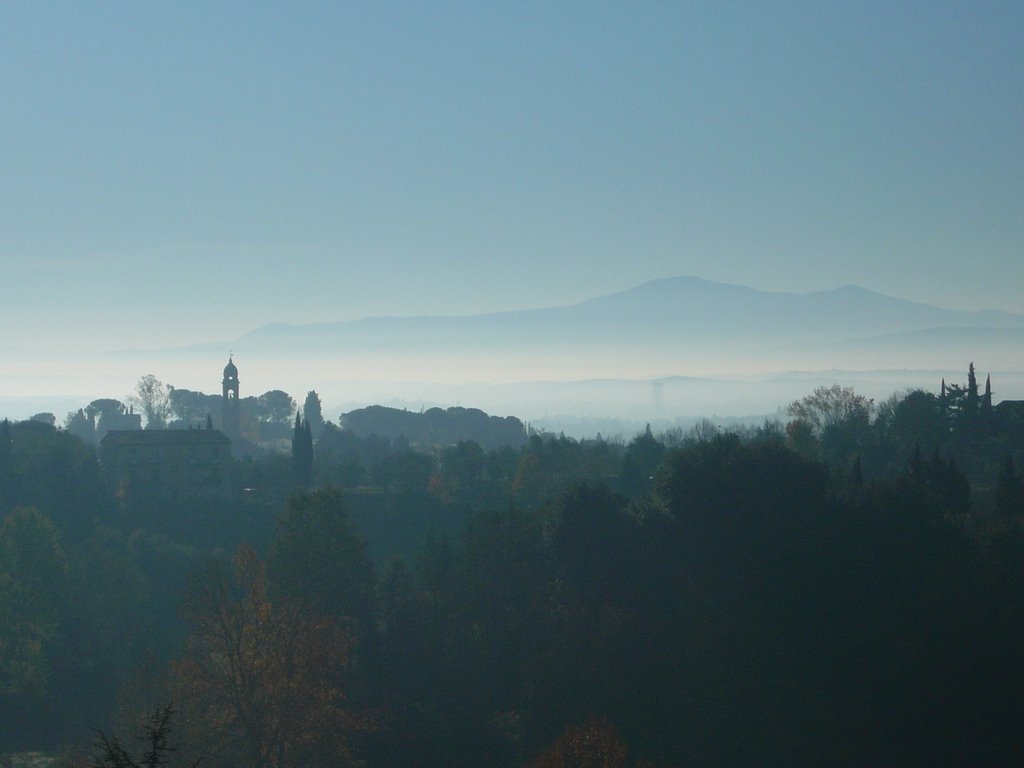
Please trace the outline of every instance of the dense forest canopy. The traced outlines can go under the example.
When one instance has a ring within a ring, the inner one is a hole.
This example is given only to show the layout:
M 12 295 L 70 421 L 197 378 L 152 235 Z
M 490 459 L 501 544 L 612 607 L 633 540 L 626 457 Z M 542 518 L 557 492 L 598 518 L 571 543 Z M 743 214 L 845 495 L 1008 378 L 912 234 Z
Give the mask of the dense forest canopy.
M 42 420 L 0 423 L 0 751 L 65 748 L 71 764 L 129 765 L 157 756 L 171 765 L 639 766 L 835 764 L 1010 765 L 1024 759 L 1018 719 L 1024 695 L 1024 479 L 1024 412 L 1019 403 L 996 403 L 970 367 L 966 384 L 899 393 L 878 404 L 845 387 L 822 387 L 790 405 L 791 420 L 726 431 L 707 421 L 688 432 L 643 433 L 626 442 L 527 432 L 516 419 L 496 419 L 469 408 L 413 413 L 374 408 L 348 414 L 339 426 L 324 418 L 315 391 L 300 406 L 283 391 L 250 399 L 253 417 L 278 448 L 233 461 L 228 493 L 193 496 L 112 482 L 93 445 L 99 425 L 133 416 L 133 406 L 97 400 L 58 428 Z M 207 419 L 213 402 L 166 387 L 167 405 L 139 403 L 167 428 Z M 466 424 L 489 438 L 465 439 Z

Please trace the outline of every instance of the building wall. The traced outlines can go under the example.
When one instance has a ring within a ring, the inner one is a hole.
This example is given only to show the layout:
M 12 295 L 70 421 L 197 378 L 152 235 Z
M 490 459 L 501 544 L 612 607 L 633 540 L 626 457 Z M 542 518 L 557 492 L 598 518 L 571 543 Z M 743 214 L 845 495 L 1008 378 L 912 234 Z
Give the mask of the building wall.
M 105 473 L 118 487 L 125 486 L 135 491 L 147 491 L 179 497 L 220 497 L 230 494 L 231 456 L 231 441 L 219 430 L 185 430 L 139 431 L 109 431 L 102 441 L 100 454 Z

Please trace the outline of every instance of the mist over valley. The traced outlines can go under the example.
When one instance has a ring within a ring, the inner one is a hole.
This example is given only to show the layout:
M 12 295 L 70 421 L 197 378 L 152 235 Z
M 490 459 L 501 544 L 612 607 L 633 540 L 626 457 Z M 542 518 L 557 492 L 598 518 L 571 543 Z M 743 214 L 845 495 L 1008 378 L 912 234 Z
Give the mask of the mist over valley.
M 1024 264 L 1023 3 L 901 3 L 195 3 L 0 3 L 0 680 L 0 768 L 439 768 L 1024 766 Z
M 116 350 L 78 356 L 24 348 L 4 351 L 8 366 L 0 378 L 0 411 L 15 419 L 50 410 L 59 417 L 97 397 L 122 397 L 142 373 L 151 373 L 175 387 L 216 392 L 218 369 L 229 351 L 239 362 L 246 394 L 279 388 L 297 395 L 313 387 L 319 392 L 329 416 L 374 403 L 415 410 L 462 405 L 519 417 L 539 428 L 581 436 L 613 430 L 628 437 L 648 422 L 665 427 L 703 417 L 760 419 L 772 416 L 813 387 L 840 382 L 877 400 L 912 386 L 933 391 L 942 379 L 958 381 L 967 362 L 974 361 L 996 377 L 998 399 L 1024 398 L 1024 316 L 992 310 L 952 310 L 904 300 L 852 286 L 805 294 L 770 292 L 689 277 L 654 280 L 624 291 L 565 306 L 468 316 L 374 317 L 338 323 L 266 325 L 224 342 L 155 349 Z

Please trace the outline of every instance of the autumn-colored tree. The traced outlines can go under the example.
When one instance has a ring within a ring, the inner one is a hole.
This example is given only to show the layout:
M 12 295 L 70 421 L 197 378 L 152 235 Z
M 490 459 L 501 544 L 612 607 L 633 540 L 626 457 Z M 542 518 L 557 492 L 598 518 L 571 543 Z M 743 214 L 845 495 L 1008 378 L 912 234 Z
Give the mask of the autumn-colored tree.
M 15 695 L 39 695 L 45 690 L 50 667 L 47 653 L 57 634 L 60 604 L 65 594 L 67 562 L 54 525 L 48 518 L 34 507 L 17 507 L 0 522 L 0 694 Z
M 350 759 L 348 739 L 358 721 L 344 709 L 343 679 L 349 651 L 349 638 L 329 619 L 296 610 L 283 598 L 273 605 L 266 596 L 263 565 L 250 548 L 241 546 L 231 565 L 211 559 L 194 575 L 185 597 L 185 611 L 193 626 L 187 656 L 173 666 L 173 684 L 181 709 L 187 750 L 206 757 L 205 765 L 246 765 L 255 768 L 288 768 L 292 766 L 347 765 Z
M 567 729 L 554 744 L 531 763 L 529 768 L 626 768 L 630 764 L 627 760 L 627 747 L 613 727 L 603 721 L 593 720 L 584 725 Z

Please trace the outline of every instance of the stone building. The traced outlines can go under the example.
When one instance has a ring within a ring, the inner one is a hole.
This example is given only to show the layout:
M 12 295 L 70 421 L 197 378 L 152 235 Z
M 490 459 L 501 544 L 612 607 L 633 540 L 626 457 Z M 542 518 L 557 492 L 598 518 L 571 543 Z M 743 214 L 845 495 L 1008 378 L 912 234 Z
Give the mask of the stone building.
M 105 472 L 121 494 L 129 492 L 134 488 L 149 493 L 179 498 L 194 497 L 220 497 L 230 494 L 231 462 L 231 442 L 222 431 L 211 429 L 191 429 L 187 430 L 114 430 L 107 432 L 100 444 L 100 457 Z

